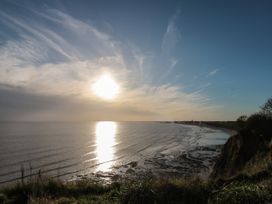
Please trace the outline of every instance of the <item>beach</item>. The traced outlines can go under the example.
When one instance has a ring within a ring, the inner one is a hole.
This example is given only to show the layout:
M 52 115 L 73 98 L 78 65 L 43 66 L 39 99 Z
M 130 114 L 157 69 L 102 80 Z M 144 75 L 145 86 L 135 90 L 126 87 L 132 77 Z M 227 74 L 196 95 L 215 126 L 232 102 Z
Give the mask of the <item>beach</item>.
M 102 182 L 112 182 L 126 180 L 133 180 L 151 178 L 163 178 L 167 179 L 178 178 L 187 178 L 191 179 L 196 177 L 205 180 L 209 177 L 214 165 L 220 154 L 225 140 L 234 133 L 232 131 L 222 128 L 214 128 L 205 126 L 191 125 L 180 125 L 187 128 L 191 131 L 193 130 L 193 135 L 197 137 L 187 138 L 186 142 L 188 146 L 185 149 L 185 144 L 178 143 L 176 140 L 177 138 L 170 140 L 166 144 L 154 145 L 137 155 L 130 161 L 124 160 L 122 164 L 113 166 L 109 171 L 99 171 L 89 174 L 76 175 L 72 180 L 90 179 L 99 183 Z
M 2 137 L 1 155 L 0 180 L 1 185 L 5 185 L 22 180 L 22 169 L 23 171 L 23 179 L 28 180 L 39 174 L 68 181 L 90 178 L 97 181 L 109 182 L 117 180 L 147 177 L 180 177 L 185 178 L 198 176 L 196 177 L 206 178 L 210 173 L 215 161 L 220 153 L 221 147 L 231 135 L 223 130 L 206 127 L 160 122 L 122 122 L 102 121 L 104 122 L 80 123 L 25 123 L 1 124 L 0 129 Z

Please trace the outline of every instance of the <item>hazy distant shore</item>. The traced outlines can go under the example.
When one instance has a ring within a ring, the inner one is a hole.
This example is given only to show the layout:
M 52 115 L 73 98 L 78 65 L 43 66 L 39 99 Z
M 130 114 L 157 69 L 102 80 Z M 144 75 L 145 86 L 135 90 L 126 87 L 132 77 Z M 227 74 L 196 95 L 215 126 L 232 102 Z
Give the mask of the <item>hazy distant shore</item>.
M 238 126 L 237 128 L 237 123 L 234 121 L 175 121 L 174 123 L 178 124 L 191 125 L 202 127 L 204 127 L 221 130 L 229 134 L 230 135 L 235 135 L 237 132 Z

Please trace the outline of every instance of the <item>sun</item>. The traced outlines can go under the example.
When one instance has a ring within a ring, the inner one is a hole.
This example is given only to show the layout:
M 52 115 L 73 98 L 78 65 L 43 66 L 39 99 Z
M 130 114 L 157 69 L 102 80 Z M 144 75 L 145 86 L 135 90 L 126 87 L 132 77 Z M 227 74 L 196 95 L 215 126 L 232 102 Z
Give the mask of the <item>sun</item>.
M 111 76 L 112 75 L 107 74 L 103 74 L 92 86 L 92 89 L 93 91 L 97 96 L 107 100 L 111 100 L 115 98 L 119 92 L 120 90 L 119 86 Z

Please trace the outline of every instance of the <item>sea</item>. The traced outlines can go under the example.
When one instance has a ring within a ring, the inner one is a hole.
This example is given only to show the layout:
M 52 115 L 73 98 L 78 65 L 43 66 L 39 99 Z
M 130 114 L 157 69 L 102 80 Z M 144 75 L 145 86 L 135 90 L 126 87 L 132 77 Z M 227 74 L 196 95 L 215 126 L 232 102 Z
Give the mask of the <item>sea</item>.
M 197 126 L 179 124 L 171 122 L 125 122 L 103 121 L 97 121 L 93 122 L 6 122 L 0 123 L 0 185 L 3 185 L 14 182 L 19 181 L 24 177 L 26 179 L 36 176 L 43 175 L 65 179 L 69 179 L 77 175 L 87 175 L 96 172 L 108 172 L 113 171 L 115 166 L 122 165 L 132 161 L 137 161 L 145 159 L 150 159 L 156 154 L 171 154 L 174 152 L 186 152 L 197 146 L 219 145 L 224 144 L 230 135 L 226 132 L 219 129 L 214 129 Z

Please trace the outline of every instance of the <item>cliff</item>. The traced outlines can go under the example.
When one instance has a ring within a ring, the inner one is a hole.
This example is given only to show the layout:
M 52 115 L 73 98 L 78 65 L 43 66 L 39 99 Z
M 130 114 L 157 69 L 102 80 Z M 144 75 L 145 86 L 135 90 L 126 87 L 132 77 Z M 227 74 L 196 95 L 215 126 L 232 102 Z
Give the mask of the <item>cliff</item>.
M 227 143 L 223 146 L 221 154 L 215 165 L 212 173 L 211 174 L 211 178 L 219 179 L 220 178 L 228 178 L 236 175 L 243 171 L 248 164 L 250 163 L 254 165 L 257 161 L 261 159 L 266 158 L 271 154 L 271 139 L 267 135 L 257 134 L 255 131 L 247 129 L 248 130 L 242 130 L 238 133 L 228 139 Z

